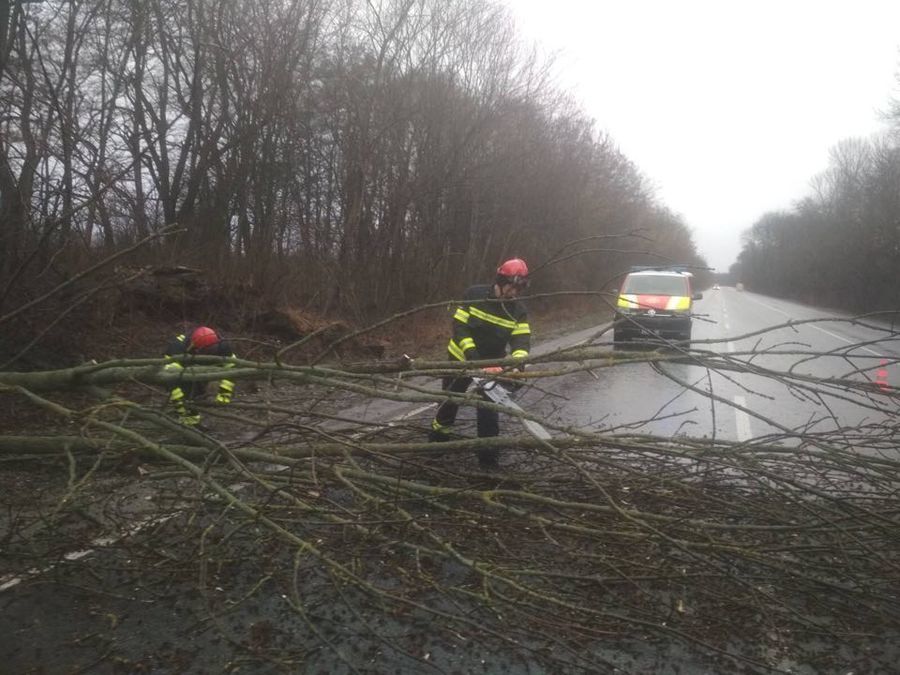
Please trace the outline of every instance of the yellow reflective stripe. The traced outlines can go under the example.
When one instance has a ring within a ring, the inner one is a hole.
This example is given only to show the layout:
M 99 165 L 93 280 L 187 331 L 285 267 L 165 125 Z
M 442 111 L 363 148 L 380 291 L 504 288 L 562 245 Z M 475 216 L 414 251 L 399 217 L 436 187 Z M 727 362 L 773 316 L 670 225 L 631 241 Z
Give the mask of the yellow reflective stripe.
M 528 323 L 518 323 L 515 327 L 511 334 L 512 336 L 521 335 L 531 335 L 530 327 Z
M 461 361 L 465 360 L 464 352 L 455 342 L 455 341 L 451 339 L 448 345 L 448 350 L 452 356 Z
M 181 334 L 176 337 L 176 340 L 180 342 L 184 342 L 186 340 L 186 336 L 183 334 Z
M 431 424 L 433 430 L 440 432 L 446 432 L 446 430 L 450 428 L 450 425 L 444 425 L 438 422 L 437 419 L 434 419 Z
M 228 361 L 224 364 L 224 367 L 228 368 L 232 368 L 236 366 L 235 360 L 237 359 L 236 355 L 232 353 L 231 355 L 227 357 Z
M 485 312 L 474 307 L 469 307 L 469 310 L 472 316 L 505 328 L 514 329 L 517 325 L 515 321 L 504 319 L 498 316 Z
M 528 356 L 528 351 L 526 350 L 516 350 L 511 353 L 511 357 L 514 358 L 524 358 Z
M 636 294 L 622 294 L 618 298 L 617 306 L 625 308 L 638 308 L 639 306 Z
M 233 382 L 229 380 L 224 379 L 220 381 L 220 389 L 225 391 L 229 393 L 233 392 L 235 386 Z
M 174 402 L 179 401 L 184 398 L 185 395 L 183 391 L 179 386 L 171 391 L 169 396 L 170 400 Z
M 464 352 L 475 347 L 476 346 L 473 338 L 469 337 L 466 337 L 459 341 L 459 346 Z
M 463 323 L 468 323 L 469 315 L 470 314 L 460 307 L 456 311 L 453 318 Z
M 691 298 L 686 296 L 673 296 L 669 298 L 666 307 L 667 310 L 685 310 L 690 309 Z
M 168 372 L 178 372 L 184 369 L 183 365 L 177 362 L 173 362 L 165 365 L 164 370 Z M 170 360 L 172 357 L 167 356 Z

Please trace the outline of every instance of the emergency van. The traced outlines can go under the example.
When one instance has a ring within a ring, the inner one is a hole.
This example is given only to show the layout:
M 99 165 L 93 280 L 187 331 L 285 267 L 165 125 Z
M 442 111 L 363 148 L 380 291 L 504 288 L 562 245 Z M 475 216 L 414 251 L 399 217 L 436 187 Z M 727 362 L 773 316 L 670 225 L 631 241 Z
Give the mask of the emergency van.
M 702 299 L 702 293 L 694 293 L 692 287 L 692 273 L 677 267 L 650 267 L 642 266 L 632 268 L 623 281 L 619 292 L 615 314 L 614 341 L 618 343 L 641 337 L 648 338 L 659 337 L 672 340 L 690 341 L 692 333 L 692 310 L 694 301 Z

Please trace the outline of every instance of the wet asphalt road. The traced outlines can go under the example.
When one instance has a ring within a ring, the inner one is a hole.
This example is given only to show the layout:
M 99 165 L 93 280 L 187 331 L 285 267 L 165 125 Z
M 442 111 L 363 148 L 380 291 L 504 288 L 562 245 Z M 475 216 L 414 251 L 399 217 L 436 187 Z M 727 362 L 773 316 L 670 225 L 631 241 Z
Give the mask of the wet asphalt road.
M 685 363 L 664 364 L 662 374 L 645 363 L 598 370 L 596 379 L 585 376 L 566 384 L 567 405 L 558 413 L 562 421 L 580 425 L 595 424 L 601 428 L 620 427 L 636 431 L 668 436 L 680 433 L 740 441 L 787 433 L 828 432 L 841 428 L 896 421 L 896 406 L 875 391 L 859 393 L 821 381 L 836 377 L 863 383 L 883 382 L 896 385 L 900 378 L 900 336 L 885 326 L 883 331 L 828 319 L 849 317 L 726 287 L 705 293 L 704 299 L 696 303 L 693 348 L 725 355 L 729 358 L 771 372 L 767 375 L 732 372 Z M 685 383 L 717 398 L 713 401 L 709 396 L 686 389 Z M 787 328 L 786 323 L 807 320 L 817 321 Z M 791 374 L 812 376 L 817 382 L 794 378 Z

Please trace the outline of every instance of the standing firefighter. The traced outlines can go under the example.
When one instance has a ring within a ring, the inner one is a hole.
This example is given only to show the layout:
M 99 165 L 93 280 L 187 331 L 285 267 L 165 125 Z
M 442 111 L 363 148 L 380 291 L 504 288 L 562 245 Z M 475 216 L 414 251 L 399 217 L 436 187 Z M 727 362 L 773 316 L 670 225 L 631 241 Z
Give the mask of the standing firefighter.
M 168 362 L 164 369 L 168 372 L 182 373 L 191 366 L 192 356 L 221 356 L 230 360 L 224 364 L 226 368 L 233 367 L 235 356 L 229 344 L 214 330 L 204 325 L 194 329 L 187 334 L 177 335 L 167 346 L 165 357 Z M 187 382 L 180 379 L 169 387 L 169 404 L 178 413 L 181 423 L 190 426 L 196 426 L 202 417 L 192 404 L 193 400 L 204 396 L 207 382 Z M 215 401 L 219 404 L 228 404 L 232 398 L 235 386 L 231 380 L 223 378 L 219 383 L 218 391 Z
M 508 345 L 513 358 L 527 357 L 530 346 L 530 330 L 524 305 L 515 298 L 528 286 L 528 269 L 526 263 L 517 257 L 503 263 L 497 270 L 494 284 L 472 285 L 465 293 L 463 303 L 457 308 L 453 317 L 453 335 L 448 346 L 450 358 L 461 361 L 506 358 Z M 449 430 L 455 421 L 458 409 L 458 403 L 448 400 L 438 407 L 429 436 L 429 441 L 449 441 Z M 477 412 L 477 437 L 494 437 L 499 435 L 498 412 L 478 407 Z M 458 393 L 464 393 L 472 381 L 472 377 L 444 377 L 442 384 L 442 390 Z M 477 452 L 481 468 L 491 469 L 498 467 L 498 449 L 484 449 Z M 490 375 L 499 372 L 500 367 L 484 368 Z

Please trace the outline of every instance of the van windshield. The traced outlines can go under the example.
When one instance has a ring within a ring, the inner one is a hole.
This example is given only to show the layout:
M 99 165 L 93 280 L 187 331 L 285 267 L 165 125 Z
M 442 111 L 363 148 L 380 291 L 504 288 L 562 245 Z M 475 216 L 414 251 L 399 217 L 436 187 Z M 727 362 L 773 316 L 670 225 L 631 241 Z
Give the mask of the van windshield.
M 669 275 L 651 275 L 644 274 L 627 276 L 621 292 L 625 294 L 653 295 L 684 296 L 689 295 L 687 288 L 687 281 L 684 277 Z

